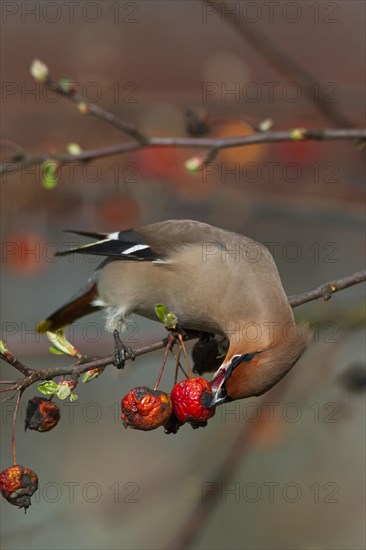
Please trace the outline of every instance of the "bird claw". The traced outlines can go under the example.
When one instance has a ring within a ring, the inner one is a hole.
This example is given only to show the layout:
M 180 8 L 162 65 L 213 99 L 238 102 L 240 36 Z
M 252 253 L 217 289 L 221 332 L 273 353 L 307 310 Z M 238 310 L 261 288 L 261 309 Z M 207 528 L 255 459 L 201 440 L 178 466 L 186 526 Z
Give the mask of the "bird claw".
M 114 356 L 115 360 L 114 362 L 115 366 L 119 369 L 123 369 L 125 367 L 125 363 L 127 359 L 135 360 L 135 355 L 131 347 L 125 345 L 122 341 L 117 330 L 116 329 L 113 333 L 115 344 Z

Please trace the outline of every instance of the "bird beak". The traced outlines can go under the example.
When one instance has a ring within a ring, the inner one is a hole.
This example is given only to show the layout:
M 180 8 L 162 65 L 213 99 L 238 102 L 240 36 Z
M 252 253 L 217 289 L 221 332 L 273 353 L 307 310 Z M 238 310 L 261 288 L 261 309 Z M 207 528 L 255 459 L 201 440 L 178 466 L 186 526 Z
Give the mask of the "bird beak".
M 213 378 L 210 382 L 214 394 L 210 403 L 207 408 L 211 408 L 215 407 L 220 404 L 230 401 L 230 398 L 228 398 L 225 387 L 225 382 L 230 375 L 231 371 L 230 367 L 225 366 L 221 366 L 218 370 Z
M 215 393 L 210 403 L 207 408 L 210 409 L 215 407 L 220 404 L 222 404 L 228 401 L 226 394 L 221 396 L 220 391 L 219 391 Z

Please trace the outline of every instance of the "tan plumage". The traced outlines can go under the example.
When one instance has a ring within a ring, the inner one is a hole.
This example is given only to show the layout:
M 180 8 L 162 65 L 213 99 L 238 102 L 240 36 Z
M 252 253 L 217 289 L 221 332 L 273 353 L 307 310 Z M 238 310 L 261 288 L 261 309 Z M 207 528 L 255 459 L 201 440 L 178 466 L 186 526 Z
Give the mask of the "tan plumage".
M 96 273 L 95 277 L 97 297 L 93 298 L 92 306 L 106 308 L 108 330 L 121 329 L 128 316 L 133 313 L 156 320 L 155 305 L 161 303 L 178 316 L 180 327 L 225 335 L 230 343 L 227 354 L 213 381 L 217 402 L 263 394 L 289 371 L 307 347 L 310 337 L 310 331 L 306 325 L 297 326 L 273 259 L 267 248 L 247 237 L 198 222 L 186 220 L 170 220 L 135 229 L 136 241 L 141 250 L 137 252 L 131 245 L 131 232 L 118 234 L 117 249 L 111 251 L 111 241 L 86 248 L 87 253 L 105 254 L 118 260 L 108 260 Z M 56 316 L 50 316 L 48 328 L 56 329 L 63 311 L 62 307 Z M 138 258 L 134 254 L 144 254 L 150 252 L 150 257 Z M 128 237 L 128 244 L 121 244 Z M 78 301 L 80 310 L 80 294 Z

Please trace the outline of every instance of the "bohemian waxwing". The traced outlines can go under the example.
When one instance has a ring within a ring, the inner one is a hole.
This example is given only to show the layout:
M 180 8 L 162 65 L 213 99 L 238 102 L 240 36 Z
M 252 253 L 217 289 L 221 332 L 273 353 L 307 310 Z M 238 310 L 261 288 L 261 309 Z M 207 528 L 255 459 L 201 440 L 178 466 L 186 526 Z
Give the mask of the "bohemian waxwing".
M 85 315 L 102 308 L 106 313 L 106 329 L 114 333 L 123 329 L 129 315 L 134 313 L 156 321 L 155 305 L 162 304 L 177 315 L 180 328 L 226 336 L 229 342 L 226 354 L 211 382 L 215 394 L 211 406 L 224 402 L 263 394 L 282 378 L 294 365 L 304 352 L 311 339 L 311 333 L 307 324 L 296 324 L 273 258 L 265 246 L 245 236 L 192 220 L 171 220 L 113 234 L 79 233 L 99 240 L 58 254 L 63 255 L 81 253 L 106 257 L 84 288 L 67 303 L 36 327 L 39 332 L 53 331 L 66 325 Z

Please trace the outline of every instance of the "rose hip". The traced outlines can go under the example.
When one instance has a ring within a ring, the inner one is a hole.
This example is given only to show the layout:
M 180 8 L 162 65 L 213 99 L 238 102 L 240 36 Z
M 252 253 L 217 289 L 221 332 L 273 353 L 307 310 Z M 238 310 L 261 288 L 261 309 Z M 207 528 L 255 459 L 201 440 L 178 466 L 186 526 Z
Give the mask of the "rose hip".
M 158 390 L 154 390 L 145 386 L 132 389 L 121 401 L 121 408 L 122 412 L 121 416 L 124 426 L 146 431 L 155 429 L 164 424 L 169 420 L 172 412 L 172 404 L 170 396 L 166 393 Z
M 25 423 L 25 430 L 29 429 L 41 432 L 45 432 L 50 430 L 56 426 L 60 419 L 60 408 L 54 403 L 46 398 L 36 396 L 29 400 L 27 407 Z
M 173 388 L 171 395 L 174 413 L 181 422 L 190 422 L 195 425 L 205 422 L 215 414 L 215 408 L 208 408 L 213 397 L 213 393 L 210 385 L 208 381 L 199 377 L 183 380 L 177 383 Z
M 30 498 L 38 488 L 38 477 L 36 473 L 29 469 L 19 465 L 14 465 L 0 472 L 0 489 L 1 493 L 6 500 L 13 505 L 27 509 L 31 503 Z

